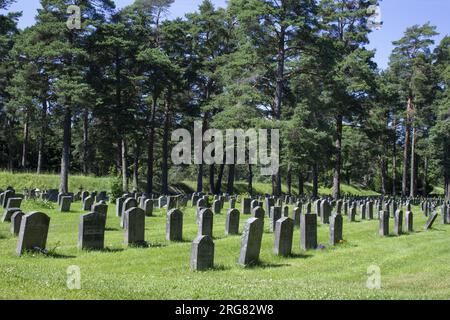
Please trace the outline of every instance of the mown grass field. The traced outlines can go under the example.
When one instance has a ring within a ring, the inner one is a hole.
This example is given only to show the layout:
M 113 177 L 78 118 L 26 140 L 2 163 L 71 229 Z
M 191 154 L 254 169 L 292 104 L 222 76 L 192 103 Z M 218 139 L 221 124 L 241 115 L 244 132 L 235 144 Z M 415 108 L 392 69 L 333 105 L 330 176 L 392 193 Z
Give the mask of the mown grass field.
M 281 258 L 272 254 L 273 234 L 267 232 L 269 221 L 265 222 L 260 266 L 245 268 L 236 265 L 240 249 L 241 236 L 224 237 L 226 206 L 221 214 L 214 216 L 215 258 L 216 269 L 205 272 L 192 272 L 189 267 L 191 244 L 197 233 L 194 211 L 190 206 L 184 210 L 184 243 L 169 243 L 165 241 L 165 211 L 156 210 L 153 217 L 146 218 L 146 239 L 150 244 L 150 248 L 126 248 L 123 244 L 124 234 L 115 215 L 115 206 L 110 203 L 105 244 L 107 249 L 102 252 L 87 252 L 77 250 L 78 220 L 82 212 L 80 203 L 73 204 L 71 213 L 61 213 L 33 201 L 25 201 L 22 207 L 25 212 L 42 211 L 51 217 L 47 248 L 52 250 L 52 255 L 31 254 L 20 257 L 14 256 L 17 239 L 9 233 L 9 223 L 0 224 L 0 299 L 273 299 L 450 299 L 450 225 L 441 226 L 437 219 L 432 230 L 423 232 L 425 219 L 415 207 L 415 232 L 407 235 L 381 238 L 377 235 L 378 221 L 366 221 L 351 223 L 344 216 L 344 238 L 347 243 L 334 247 L 328 247 L 328 226 L 319 224 L 318 233 L 319 243 L 326 245 L 326 249 L 304 252 L 299 249 L 299 230 L 295 230 L 293 256 L 288 258 Z M 68 267 L 74 265 L 79 266 L 81 271 L 81 290 L 69 290 L 66 284 Z M 372 290 L 365 287 L 368 277 L 367 270 L 372 264 L 381 268 L 381 290 Z M 241 216 L 241 232 L 248 216 Z

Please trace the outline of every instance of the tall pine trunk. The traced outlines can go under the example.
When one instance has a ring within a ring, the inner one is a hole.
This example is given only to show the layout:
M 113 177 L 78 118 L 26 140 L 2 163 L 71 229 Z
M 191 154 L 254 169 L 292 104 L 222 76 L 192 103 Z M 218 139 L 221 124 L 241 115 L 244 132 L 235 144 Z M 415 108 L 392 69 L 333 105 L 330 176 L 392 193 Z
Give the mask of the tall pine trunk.
M 146 192 L 149 197 L 153 192 L 153 188 L 154 158 L 154 150 L 155 124 L 156 110 L 158 95 L 154 94 L 153 99 L 151 110 L 150 121 L 150 126 L 148 135 L 147 148 L 147 167 L 146 188 Z
M 396 133 L 397 127 L 397 121 L 396 117 L 394 117 L 393 122 L 394 133 L 393 138 L 393 150 L 392 169 L 392 195 L 395 196 L 397 192 L 396 184 L 397 182 L 397 154 L 397 137 Z
M 64 107 L 63 134 L 63 144 L 61 161 L 60 184 L 59 191 L 62 193 L 69 193 L 68 183 L 68 179 L 70 163 L 70 157 L 71 135 L 71 122 L 72 116 L 70 107 Z
M 337 115 L 336 119 L 335 138 L 335 153 L 336 151 L 335 160 L 335 164 L 333 182 L 333 198 L 337 201 L 340 197 L 341 170 L 342 162 L 342 125 L 343 119 L 342 115 Z
M 416 128 L 414 125 L 412 129 L 411 146 L 411 157 L 410 178 L 410 197 L 415 197 L 417 193 L 416 162 L 415 148 L 416 146 Z
M 299 173 L 298 176 L 298 195 L 300 196 L 304 195 L 304 178 L 302 173 Z
M 127 153 L 127 149 L 126 138 L 122 136 L 121 143 L 121 150 L 122 170 L 122 190 L 125 194 L 129 191 L 128 180 L 128 170 Z
M 444 185 L 445 195 L 447 200 L 450 200 L 450 144 L 448 141 L 444 142 L 444 156 L 443 160 L 444 170 Z
M 222 183 L 225 166 L 225 160 L 224 158 L 224 162 L 219 166 L 219 169 L 218 176 L 216 184 L 215 189 L 216 194 L 221 194 L 222 188 Z M 223 156 L 225 157 L 225 155 Z
M 165 107 L 165 115 L 163 135 L 162 148 L 162 167 L 161 178 L 162 192 L 165 196 L 169 194 L 168 181 L 168 157 L 169 141 L 170 119 L 170 102 L 166 100 Z
M 22 153 L 21 165 L 22 169 L 27 167 L 27 157 L 28 149 L 29 129 L 29 110 L 30 109 L 26 108 L 25 113 L 25 117 L 23 130 L 23 134 Z
M 248 189 L 247 187 L 248 192 L 250 195 L 251 197 L 253 194 L 253 171 L 252 164 L 249 163 L 248 166 Z
M 235 164 L 231 164 L 229 165 L 228 166 L 228 174 L 227 189 L 227 193 L 231 195 L 232 194 L 234 194 L 234 189 L 235 171 Z
M 380 163 L 381 181 L 381 193 L 384 197 L 386 194 L 386 190 L 387 172 L 387 164 L 384 156 L 381 156 Z
M 47 122 L 47 102 L 45 99 L 42 103 L 41 125 L 38 141 L 38 154 L 37 169 L 37 173 L 38 175 L 42 173 L 43 165 L 43 157 L 45 142 L 45 136 L 47 129 L 46 120 Z
M 90 173 L 89 162 L 89 133 L 88 128 L 89 130 L 89 125 L 88 120 L 89 122 L 88 116 L 89 118 L 88 110 L 86 107 L 83 111 L 83 116 L 82 114 L 83 122 L 83 153 L 82 158 L 83 156 L 83 162 L 82 166 L 83 174 L 87 174 Z
M 317 198 L 318 196 L 318 188 L 319 190 L 318 181 L 318 167 L 317 163 L 313 165 L 312 170 L 312 181 L 313 179 L 312 196 L 313 198 Z
M 135 148 L 133 166 L 133 188 L 135 191 L 139 191 L 139 167 L 140 149 L 140 145 L 138 141 L 136 141 L 135 144 Z
M 209 166 L 209 193 L 214 194 L 215 194 L 215 166 L 216 165 L 212 164 L 210 165 Z
M 286 53 L 285 51 L 286 39 L 286 26 L 282 24 L 278 37 L 277 67 L 276 76 L 276 92 L 275 97 L 274 120 L 281 120 L 282 106 L 284 86 L 285 76 L 284 74 Z M 281 184 L 281 172 L 280 171 L 272 176 L 272 191 L 273 195 L 280 196 L 282 191 Z M 281 153 L 282 146 L 280 142 L 280 155 Z
M 292 195 L 292 170 L 290 165 L 288 166 L 287 179 L 287 189 L 288 189 L 287 191 L 288 195 Z
M 402 196 L 406 196 L 407 194 L 408 188 L 407 183 L 408 179 L 409 159 L 410 152 L 411 134 L 411 114 L 413 106 L 412 105 L 412 97 L 408 97 L 407 110 L 405 129 L 405 138 L 403 156 L 403 164 L 402 187 Z

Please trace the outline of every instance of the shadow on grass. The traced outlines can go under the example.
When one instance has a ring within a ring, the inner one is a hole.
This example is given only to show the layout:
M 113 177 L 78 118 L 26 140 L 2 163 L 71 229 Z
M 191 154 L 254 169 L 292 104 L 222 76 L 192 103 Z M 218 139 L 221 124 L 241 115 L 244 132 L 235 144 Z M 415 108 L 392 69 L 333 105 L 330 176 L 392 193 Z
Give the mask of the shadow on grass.
M 291 265 L 289 264 L 283 264 L 273 263 L 269 263 L 259 260 L 260 261 L 253 262 L 246 266 L 243 266 L 244 268 L 249 269 L 260 269 L 273 268 L 286 267 Z
M 106 247 L 106 248 L 100 250 L 96 250 L 99 252 L 104 253 L 115 253 L 125 251 L 125 249 L 121 248 L 110 248 Z
M 300 254 L 296 253 L 292 253 L 289 255 L 282 258 L 293 259 L 306 259 L 314 257 L 312 256 L 314 255 L 306 254 Z
M 49 252 L 47 253 L 42 255 L 49 257 L 49 258 L 58 259 L 73 259 L 77 257 L 72 255 L 67 255 L 61 254 L 54 252 Z
M 105 228 L 105 231 L 111 231 L 109 232 L 116 231 L 121 231 L 117 228 Z

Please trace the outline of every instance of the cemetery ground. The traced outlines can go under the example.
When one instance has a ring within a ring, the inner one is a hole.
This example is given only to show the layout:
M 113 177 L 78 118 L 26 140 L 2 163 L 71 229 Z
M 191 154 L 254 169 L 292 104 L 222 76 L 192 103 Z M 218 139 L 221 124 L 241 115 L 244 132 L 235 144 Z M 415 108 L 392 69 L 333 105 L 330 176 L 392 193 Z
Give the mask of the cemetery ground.
M 214 216 L 215 269 L 203 272 L 192 272 L 189 267 L 191 244 L 197 233 L 195 218 L 195 209 L 190 206 L 180 209 L 184 213 L 183 242 L 174 243 L 165 241 L 165 209 L 155 209 L 152 217 L 146 217 L 145 235 L 149 248 L 128 248 L 123 244 L 124 232 L 120 225 L 120 218 L 115 216 L 115 204 L 109 204 L 105 244 L 106 250 L 89 252 L 77 250 L 78 222 L 83 212 L 80 202 L 72 203 L 71 213 L 59 213 L 56 204 L 49 205 L 44 202 L 29 200 L 22 203 L 23 212 L 42 211 L 51 217 L 47 246 L 49 254 L 26 254 L 21 257 L 14 255 L 18 239 L 10 234 L 9 223 L 0 223 L 0 299 L 7 299 L 195 299 L 441 299 L 450 299 L 450 225 L 440 225 L 438 220 L 430 231 L 423 230 L 426 219 L 417 207 L 413 207 L 415 233 L 381 238 L 378 234 L 378 220 L 348 222 L 348 217 L 344 216 L 344 243 L 332 248 L 328 244 L 328 225 L 322 225 L 318 222 L 318 243 L 324 245 L 325 249 L 302 251 L 299 247 L 299 229 L 294 231 L 293 256 L 286 258 L 277 257 L 273 253 L 274 235 L 268 232 L 269 220 L 265 219 L 260 265 L 246 268 L 236 265 L 240 250 L 241 236 L 224 236 L 227 203 L 221 213 Z M 67 286 L 67 268 L 73 265 L 79 266 L 81 271 L 81 290 L 70 290 Z M 367 270 L 372 264 L 381 268 L 381 289 L 368 289 L 366 285 L 368 278 Z M 240 233 L 249 216 L 241 214 Z M 391 217 L 390 226 L 392 235 L 393 221 Z

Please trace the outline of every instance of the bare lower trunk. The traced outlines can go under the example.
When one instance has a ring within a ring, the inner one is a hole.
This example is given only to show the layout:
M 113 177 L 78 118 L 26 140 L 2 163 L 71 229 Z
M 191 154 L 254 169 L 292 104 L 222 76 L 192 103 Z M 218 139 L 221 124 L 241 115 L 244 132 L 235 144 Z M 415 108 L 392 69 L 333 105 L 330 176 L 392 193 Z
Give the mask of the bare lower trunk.
M 253 172 L 252 165 L 250 164 L 248 164 L 248 192 L 250 195 L 251 197 L 253 194 Z
M 153 192 L 153 187 L 154 157 L 154 147 L 155 125 L 155 117 L 157 101 L 157 96 L 154 96 L 153 99 L 151 112 L 150 119 L 150 125 L 148 137 L 147 152 L 148 150 L 147 159 L 147 170 L 146 193 L 150 196 Z
M 287 178 L 287 189 L 288 189 L 287 191 L 288 195 L 292 195 L 292 171 L 290 166 L 288 167 Z
M 59 191 L 62 193 L 69 193 L 68 183 L 68 179 L 70 163 L 70 157 L 71 135 L 71 120 L 72 116 L 70 107 L 66 107 L 64 110 L 63 131 L 63 144 L 61 161 L 60 184 Z
M 393 150 L 392 169 L 392 195 L 394 195 L 395 196 L 397 192 L 396 188 L 397 178 L 397 163 L 396 165 L 397 159 L 396 155 L 397 151 L 397 139 L 396 135 L 397 125 L 397 121 L 396 117 L 394 117 L 393 122 L 394 135 L 393 142 Z
M 140 149 L 139 142 L 136 142 L 134 157 L 133 166 L 133 188 L 135 191 L 139 191 L 139 167 Z
M 447 200 L 450 200 L 450 142 L 449 144 L 448 141 L 444 143 L 444 157 L 443 161 L 444 169 L 444 185 L 445 195 Z
M 197 192 L 202 192 L 203 190 L 203 164 L 199 164 L 201 165 L 198 165 L 197 180 Z
M 235 170 L 235 165 L 233 164 L 231 164 L 227 167 L 229 167 L 228 174 L 227 189 L 227 193 L 230 194 L 234 194 L 234 188 Z
M 89 141 L 88 126 L 88 111 L 86 107 L 83 112 L 83 162 L 82 166 L 83 174 L 87 175 L 90 171 L 88 161 L 88 150 L 89 146 L 88 139 Z
M 29 113 L 27 109 L 26 111 L 24 125 L 23 132 L 23 136 L 22 153 L 21 166 L 22 168 L 26 168 L 27 166 L 27 158 L 28 148 L 29 128 Z
M 219 167 L 218 177 L 217 180 L 216 184 L 215 189 L 216 194 L 220 194 L 221 193 L 222 183 L 223 176 L 225 167 L 225 165 L 223 162 Z
M 165 119 L 164 124 L 164 128 L 162 146 L 162 169 L 161 178 L 162 192 L 165 196 L 169 194 L 168 181 L 168 155 L 169 141 L 170 119 L 170 107 L 169 102 L 166 102 Z
M 385 156 L 381 156 L 380 162 L 381 180 L 381 192 L 383 196 L 386 194 L 386 186 L 387 174 L 386 161 L 384 157 Z
M 298 192 L 299 196 L 305 195 L 304 194 L 304 181 L 303 174 L 301 173 L 299 173 L 298 178 Z
M 416 168 L 416 157 L 415 153 L 416 137 L 416 130 L 415 125 L 412 129 L 412 135 L 411 140 L 412 138 L 411 145 L 411 158 L 410 179 L 410 197 L 415 197 L 417 193 L 417 189 Z
M 125 193 L 129 191 L 128 182 L 128 172 L 127 153 L 127 146 L 125 138 L 123 137 L 121 141 L 121 148 L 122 168 L 122 191 Z
M 317 198 L 318 196 L 318 165 L 316 164 L 314 164 L 312 168 L 312 177 L 313 183 L 312 192 L 312 196 L 313 198 Z
M 335 147 L 336 149 L 335 164 L 333 182 L 333 198 L 337 201 L 340 197 L 341 170 L 342 160 L 341 158 L 342 154 L 342 124 L 343 118 L 340 114 L 336 117 L 335 140 Z
M 423 184 L 423 192 L 422 194 L 425 198 L 428 194 L 428 157 L 425 156 L 424 163 Z
M 406 196 L 407 194 L 408 188 L 407 184 L 408 176 L 409 162 L 411 135 L 411 122 L 412 102 L 412 98 L 408 98 L 407 112 L 405 128 L 405 139 L 403 155 L 403 164 L 402 187 L 402 196 Z
M 215 194 L 215 165 L 213 164 L 212 163 L 209 167 L 209 191 L 211 194 Z
M 37 170 L 37 174 L 41 174 L 43 167 L 43 157 L 45 142 L 45 137 L 47 125 L 46 126 L 47 114 L 47 102 L 45 99 L 42 104 L 41 126 L 39 137 L 38 146 L 38 153 Z

